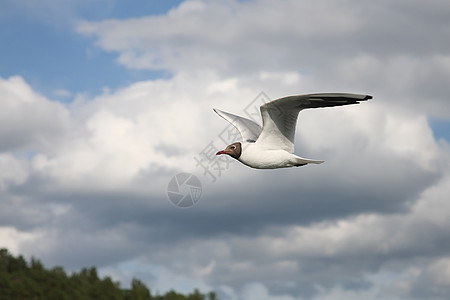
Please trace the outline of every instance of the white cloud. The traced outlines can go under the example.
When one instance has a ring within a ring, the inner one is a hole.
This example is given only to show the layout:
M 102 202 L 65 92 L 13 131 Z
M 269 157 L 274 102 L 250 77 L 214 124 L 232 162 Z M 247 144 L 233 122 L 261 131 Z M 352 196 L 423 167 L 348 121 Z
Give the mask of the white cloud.
M 438 53 L 419 58 L 414 55 L 397 55 L 389 57 L 366 55 L 360 55 L 339 60 L 331 69 L 327 79 L 334 81 L 336 86 L 349 86 L 355 88 L 364 88 L 373 91 L 378 91 L 377 98 L 394 109 L 400 109 L 408 111 L 421 111 L 428 115 L 448 119 L 450 108 L 447 99 L 447 92 L 444 87 L 449 84 L 450 73 L 449 56 Z
M 277 65 L 279 59 L 284 64 L 286 59 L 292 59 L 292 50 L 282 48 L 286 37 L 295 37 L 299 40 L 304 39 L 317 40 L 347 36 L 356 32 L 364 19 L 358 6 L 343 10 L 343 6 L 334 1 L 326 4 L 312 3 L 301 3 L 294 1 L 273 2 L 263 1 L 240 3 L 233 1 L 186 1 L 165 16 L 146 17 L 127 20 L 110 20 L 97 23 L 87 22 L 81 23 L 78 29 L 81 33 L 99 35 L 98 45 L 108 51 L 120 51 L 119 62 L 134 68 L 167 68 L 175 70 L 198 68 L 205 69 L 223 69 L 249 67 L 254 70 L 254 64 L 258 64 L 262 61 L 272 67 Z M 337 13 L 328 14 L 332 10 Z M 293 41 L 297 49 L 299 45 Z M 280 50 L 276 57 L 272 56 Z M 287 51 L 287 57 L 283 57 Z
M 31 240 L 36 240 L 39 236 L 31 232 L 20 231 L 15 228 L 11 226 L 0 226 L 0 239 L 2 242 L 1 247 L 6 248 L 15 255 L 23 255 L 22 244 L 27 242 Z
M 0 93 L 3 97 L 0 101 L 2 108 L 0 111 L 0 151 L 9 151 L 44 148 L 49 151 L 67 131 L 70 126 L 70 113 L 64 106 L 57 102 L 52 102 L 32 90 L 30 86 L 20 77 L 12 77 L 8 79 L 0 79 Z
M 187 1 L 163 16 L 153 16 L 124 20 L 110 20 L 99 22 L 83 22 L 78 27 L 79 33 L 97 36 L 97 45 L 104 50 L 119 53 L 118 62 L 130 68 L 143 69 L 168 69 L 174 71 L 211 70 L 236 77 L 259 75 L 264 82 L 264 89 L 268 89 L 267 79 L 284 74 L 283 82 L 297 83 L 294 93 L 329 90 L 375 93 L 376 98 L 404 109 L 423 110 L 428 114 L 446 119 L 450 118 L 447 97 L 448 75 L 450 71 L 448 55 L 450 44 L 439 38 L 448 33 L 448 24 L 441 19 L 428 18 L 433 13 L 439 15 L 450 9 L 447 4 L 436 2 L 421 13 L 419 2 L 381 3 L 357 3 L 344 1 L 309 2 L 288 0 L 275 2 L 265 1 L 237 2 L 230 1 Z M 314 79 L 298 82 L 299 75 Z

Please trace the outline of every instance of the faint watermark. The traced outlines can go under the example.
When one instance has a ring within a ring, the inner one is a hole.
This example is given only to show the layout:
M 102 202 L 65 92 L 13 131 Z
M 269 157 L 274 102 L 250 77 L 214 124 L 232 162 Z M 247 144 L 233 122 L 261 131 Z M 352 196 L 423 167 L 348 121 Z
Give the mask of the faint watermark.
M 169 182 L 167 187 L 167 191 L 168 197 L 171 203 L 178 207 L 183 208 L 187 208 L 193 206 L 198 203 L 202 193 L 202 185 L 199 179 L 194 175 L 190 173 L 179 173 L 173 177 Z
M 200 168 L 204 177 L 208 177 L 212 182 L 216 182 L 235 160 L 227 155 L 222 155 L 218 156 L 215 154 L 225 146 L 240 140 L 241 137 L 239 132 L 232 124 L 228 124 L 217 136 L 218 139 L 212 140 L 207 143 L 194 158 L 196 164 L 196 168 Z M 171 178 L 167 187 L 167 193 L 170 202 L 177 207 L 184 208 L 188 208 L 197 204 L 200 199 L 202 192 L 202 184 L 198 177 L 190 173 L 180 173 Z M 249 103 L 243 109 L 243 116 L 257 123 L 261 123 L 260 106 L 272 100 L 262 91 Z M 220 144 L 219 148 L 216 143 Z
M 229 169 L 230 164 L 234 162 L 235 160 L 227 155 L 216 156 L 215 154 L 225 146 L 237 141 L 240 139 L 240 133 L 231 123 L 226 128 L 217 135 L 221 143 L 221 147 L 217 147 L 214 140 L 210 141 L 194 158 L 196 162 L 196 167 L 202 169 L 203 175 L 209 177 L 212 182 L 214 182 L 221 176 L 223 172 Z M 247 118 L 257 123 L 261 122 L 260 106 L 272 100 L 263 92 L 261 92 L 246 106 L 244 107 L 243 112 Z

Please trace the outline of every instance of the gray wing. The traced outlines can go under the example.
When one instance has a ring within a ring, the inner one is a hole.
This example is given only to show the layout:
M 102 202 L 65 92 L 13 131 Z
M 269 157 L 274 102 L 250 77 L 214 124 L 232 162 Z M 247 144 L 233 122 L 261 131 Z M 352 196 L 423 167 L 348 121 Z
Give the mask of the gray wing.
M 226 120 L 234 126 L 239 132 L 244 142 L 255 142 L 258 138 L 260 134 L 262 129 L 260 125 L 253 121 L 245 118 L 234 115 L 230 113 L 224 112 L 217 109 L 213 109 L 217 114 Z
M 295 129 L 299 112 L 304 109 L 311 108 L 329 107 L 355 104 L 372 98 L 372 96 L 359 94 L 335 93 L 325 93 L 321 94 L 312 94 L 291 96 L 278 99 L 265 104 L 260 107 L 263 123 L 263 128 L 257 141 L 264 149 L 283 149 L 293 154 L 294 148 Z

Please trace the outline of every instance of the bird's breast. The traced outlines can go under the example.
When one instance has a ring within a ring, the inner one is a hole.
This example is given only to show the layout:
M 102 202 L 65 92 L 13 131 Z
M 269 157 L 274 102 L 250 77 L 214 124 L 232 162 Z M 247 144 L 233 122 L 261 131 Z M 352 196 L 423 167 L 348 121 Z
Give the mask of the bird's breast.
M 244 144 L 241 155 L 238 160 L 244 164 L 250 167 L 260 169 L 270 169 L 288 167 L 292 167 L 294 164 L 294 159 L 296 156 L 284 150 L 278 149 L 274 150 L 268 149 L 264 149 L 258 146 L 258 144 L 252 143 Z

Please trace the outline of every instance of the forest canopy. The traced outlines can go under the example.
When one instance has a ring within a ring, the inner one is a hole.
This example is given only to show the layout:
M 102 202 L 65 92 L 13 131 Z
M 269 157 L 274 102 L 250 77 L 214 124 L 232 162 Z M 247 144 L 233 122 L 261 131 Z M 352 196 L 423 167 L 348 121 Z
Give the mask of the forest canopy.
M 151 291 L 143 282 L 138 279 L 132 279 L 130 289 L 122 289 L 119 282 L 115 282 L 108 276 L 103 278 L 99 278 L 96 267 L 84 268 L 79 272 L 75 272 L 69 275 L 63 268 L 59 266 L 48 269 L 44 267 L 40 260 L 32 258 L 28 263 L 21 254 L 16 258 L 4 248 L 0 250 L 0 299 L 53 299 L 57 300 L 86 299 L 95 299 L 146 300 L 217 300 L 218 298 L 214 292 L 210 292 L 206 295 L 201 293 L 196 288 L 191 294 L 185 295 L 176 292 L 172 290 L 163 295 L 153 295 Z

